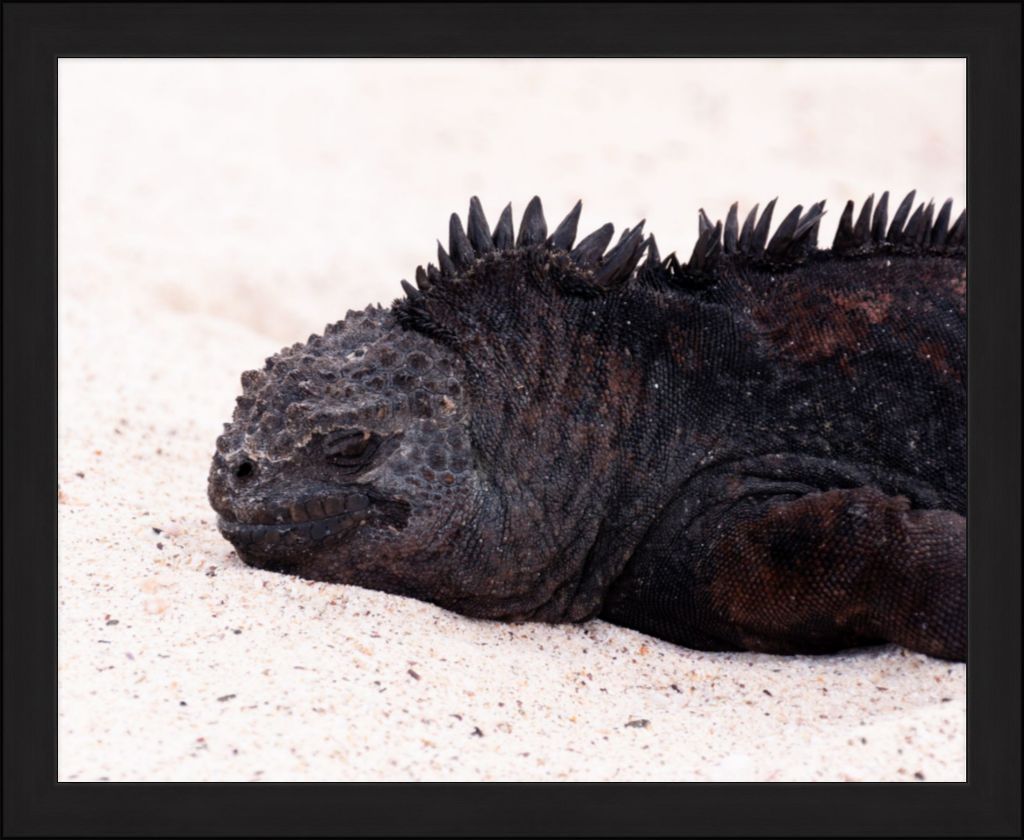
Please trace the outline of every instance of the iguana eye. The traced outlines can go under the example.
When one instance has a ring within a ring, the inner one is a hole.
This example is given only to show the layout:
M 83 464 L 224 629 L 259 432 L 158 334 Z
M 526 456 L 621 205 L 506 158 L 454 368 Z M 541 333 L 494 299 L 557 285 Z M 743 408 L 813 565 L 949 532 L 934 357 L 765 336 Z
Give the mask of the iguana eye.
M 351 429 L 337 431 L 330 434 L 324 439 L 323 450 L 329 461 L 340 466 L 358 466 L 367 462 L 379 444 L 379 436 L 365 430 Z

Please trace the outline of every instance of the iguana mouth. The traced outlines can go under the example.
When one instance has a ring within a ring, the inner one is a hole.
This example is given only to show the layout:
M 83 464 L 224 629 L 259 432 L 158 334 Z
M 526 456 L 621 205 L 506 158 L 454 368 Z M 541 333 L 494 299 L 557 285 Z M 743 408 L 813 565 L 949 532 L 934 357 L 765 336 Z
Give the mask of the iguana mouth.
M 409 507 L 408 503 L 360 492 L 308 499 L 248 514 L 241 518 L 230 512 L 221 512 L 218 518 L 219 531 L 238 549 L 248 554 L 283 555 L 345 537 L 364 524 L 384 525 L 397 529 L 404 528 L 408 519 Z

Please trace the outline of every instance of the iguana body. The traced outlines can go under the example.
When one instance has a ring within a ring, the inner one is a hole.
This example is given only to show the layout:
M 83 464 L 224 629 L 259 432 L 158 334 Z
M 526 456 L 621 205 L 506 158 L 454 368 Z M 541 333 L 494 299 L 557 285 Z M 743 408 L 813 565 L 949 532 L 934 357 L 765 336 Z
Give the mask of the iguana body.
M 870 200 L 855 225 L 849 204 L 832 250 L 815 250 L 821 204 L 789 214 L 768 243 L 771 209 L 740 227 L 734 205 L 723 227 L 701 217 L 700 238 L 688 264 L 662 258 L 639 226 L 604 255 L 612 230 L 606 225 L 574 246 L 579 204 L 550 237 L 536 198 L 527 209 L 515 242 L 508 208 L 491 232 L 475 199 L 466 232 L 453 216 L 449 247 L 390 310 L 366 309 L 268 360 L 266 369 L 243 376 L 244 394 L 218 446 L 210 478 L 210 498 L 226 535 L 251 565 L 415 596 L 469 615 L 506 620 L 578 621 L 598 616 L 695 648 L 817 653 L 885 641 L 954 660 L 966 658 L 966 405 L 964 216 L 950 229 L 948 202 L 933 223 L 931 205 L 909 217 L 910 195 L 888 225 L 885 196 L 873 214 Z

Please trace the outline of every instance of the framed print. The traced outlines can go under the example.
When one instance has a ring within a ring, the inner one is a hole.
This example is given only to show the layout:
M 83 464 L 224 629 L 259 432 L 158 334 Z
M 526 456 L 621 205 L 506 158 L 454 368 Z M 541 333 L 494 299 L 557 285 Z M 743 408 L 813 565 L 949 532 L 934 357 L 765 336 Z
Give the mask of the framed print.
M 1006 834 L 1019 830 L 1019 219 L 1019 8 L 1011 5 L 786 5 L 12 4 L 5 6 L 4 420 L 5 830 L 15 835 L 234 834 Z

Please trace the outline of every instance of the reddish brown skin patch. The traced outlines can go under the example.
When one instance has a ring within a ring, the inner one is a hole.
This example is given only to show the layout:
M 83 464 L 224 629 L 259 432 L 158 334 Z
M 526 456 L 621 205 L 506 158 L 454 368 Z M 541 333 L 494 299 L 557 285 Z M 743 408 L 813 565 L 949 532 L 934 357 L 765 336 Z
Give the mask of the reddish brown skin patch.
M 768 611 L 768 605 L 780 605 L 794 624 L 815 618 L 818 603 L 807 582 L 825 580 L 828 569 L 828 537 L 845 505 L 843 493 L 836 491 L 793 503 L 769 504 L 762 514 L 740 518 L 713 549 L 722 559 L 712 579 L 711 590 L 712 604 L 733 624 L 746 628 L 746 632 L 767 631 L 779 623 L 778 617 Z M 772 560 L 772 548 L 801 530 L 821 536 L 789 565 Z
M 802 289 L 795 292 L 786 302 L 785 311 L 780 313 L 781 303 L 773 298 L 754 311 L 754 319 L 766 326 L 777 352 L 782 356 L 803 363 L 814 363 L 833 358 L 840 349 L 857 347 L 866 340 L 871 319 L 884 313 L 884 308 L 877 304 L 866 305 L 863 300 L 842 298 L 831 292 L 823 295 L 816 289 Z M 823 316 L 831 308 L 831 315 Z
M 890 308 L 893 302 L 893 293 L 886 291 L 877 292 L 870 290 L 858 290 L 858 291 L 846 294 L 831 293 L 829 297 L 839 309 L 848 313 L 861 313 L 869 324 L 880 324 L 888 318 Z
M 818 289 L 806 289 L 798 292 L 786 301 L 785 316 L 780 319 L 779 304 L 775 301 L 756 310 L 755 317 L 760 321 L 773 324 L 770 333 L 779 351 L 801 362 L 811 363 L 833 358 L 843 350 L 858 350 L 868 341 L 871 326 L 888 322 L 894 298 L 891 292 L 860 289 L 848 292 L 829 290 L 822 294 Z M 842 362 L 845 372 L 849 371 L 849 362 L 844 355 Z
M 643 387 L 643 377 L 636 364 L 616 355 L 611 355 L 605 361 L 607 392 L 614 397 L 614 401 L 610 401 L 610 407 L 615 406 L 620 414 L 625 417 L 633 416 L 641 403 L 641 395 Z
M 692 332 L 688 332 L 679 325 L 673 324 L 668 327 L 666 342 L 672 359 L 679 369 L 692 372 L 698 370 L 701 365 L 701 356 L 700 349 L 697 345 L 698 338 Z
M 782 652 L 818 645 L 823 650 L 892 639 L 910 641 L 934 655 L 965 657 L 965 626 L 966 580 L 962 578 L 963 518 L 944 511 L 913 511 L 907 498 L 886 496 L 871 487 L 815 493 L 794 501 L 754 505 L 734 513 L 710 552 L 717 560 L 708 589 L 712 604 L 737 642 L 751 649 Z M 952 597 L 948 582 L 957 581 L 961 589 Z M 924 578 L 919 578 L 921 559 L 930 567 Z
M 949 362 L 947 349 L 942 343 L 933 340 L 920 343 L 917 348 L 917 354 L 920 359 L 942 376 L 950 378 L 958 382 L 962 382 L 961 372 L 951 366 Z

